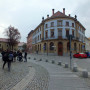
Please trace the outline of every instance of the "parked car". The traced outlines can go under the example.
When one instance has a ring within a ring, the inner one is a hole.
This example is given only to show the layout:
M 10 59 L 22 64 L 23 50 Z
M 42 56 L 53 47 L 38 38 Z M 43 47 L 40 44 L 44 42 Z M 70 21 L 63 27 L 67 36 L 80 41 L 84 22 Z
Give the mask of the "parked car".
M 72 56 L 75 58 L 87 58 L 87 54 L 83 53 L 77 53 Z
M 90 52 L 86 52 L 84 53 L 88 55 L 86 56 L 90 58 Z

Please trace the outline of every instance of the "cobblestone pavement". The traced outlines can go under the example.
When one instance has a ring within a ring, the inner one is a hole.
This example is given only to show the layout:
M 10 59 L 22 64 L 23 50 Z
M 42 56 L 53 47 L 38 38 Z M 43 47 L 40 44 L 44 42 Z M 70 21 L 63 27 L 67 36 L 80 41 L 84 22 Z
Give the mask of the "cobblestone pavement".
M 0 90 L 10 90 L 18 83 L 29 73 L 29 67 L 31 67 L 35 68 L 35 74 L 33 78 L 32 77 L 32 81 L 29 82 L 27 86 L 22 89 L 25 90 L 48 90 L 48 85 L 49 75 L 46 69 L 41 66 L 34 64 L 30 62 L 26 63 L 27 62 L 17 62 L 19 61 L 15 62 L 12 63 L 11 72 L 8 72 L 7 65 L 6 65 L 4 70 L 2 70 L 2 66 L 3 62 L 1 60 L 0 62 Z
M 23 62 L 14 62 L 12 63 L 11 72 L 8 72 L 7 65 L 6 65 L 4 70 L 3 71 L 2 66 L 3 62 L 1 60 L 0 63 L 0 90 L 9 90 L 21 80 L 27 75 L 29 71 L 28 68 L 28 64 L 27 64 Z
M 38 61 L 39 63 L 40 59 L 42 59 L 42 61 L 44 61 L 45 62 L 46 59 L 48 60 L 49 63 L 52 63 L 52 60 L 54 60 L 55 62 L 54 64 L 57 65 L 59 61 L 62 61 L 62 63 L 70 63 L 70 58 L 69 57 L 62 57 L 62 56 L 47 56 L 47 55 L 37 55 L 37 54 L 31 54 L 31 55 L 28 55 L 28 57 L 30 57 L 31 58 L 31 60 L 34 60 L 35 61 L 34 59 L 36 58 L 36 63 Z M 78 75 L 83 80 L 86 82 L 86 84 L 90 88 L 90 77 L 89 78 L 83 78 L 81 77 L 81 72 L 73 72 L 75 75 Z M 77 63 L 78 61 L 76 58 L 75 59 L 73 58 L 72 60 L 73 60 L 73 62 Z M 82 60 L 82 59 L 79 59 L 79 60 Z M 86 59 L 86 60 L 89 60 L 89 59 Z M 80 89 L 80 90 L 83 90 L 83 89 Z M 83 60 L 85 60 L 84 58 Z M 70 68 L 68 68 L 70 70 Z M 79 65 L 80 63 L 78 64 Z M 81 63 L 81 64 L 83 64 Z M 86 66 L 86 67 L 88 67 Z M 77 89 L 77 90 L 79 90 Z M 75 61 L 74 60 L 75 60 Z M 42 65 L 42 64 L 41 64 Z M 82 65 L 81 66 L 82 66 Z M 48 69 L 47 69 L 48 70 Z M 52 71 L 53 72 L 53 71 Z
M 34 64 L 33 63 L 33 67 L 34 67 L 36 71 L 35 75 L 33 79 L 27 86 L 28 87 L 26 87 L 22 90 L 48 90 L 48 87 L 49 75 L 46 69 L 41 66 Z
M 35 69 L 35 73 L 32 79 L 22 90 L 90 90 L 90 78 L 85 78 L 85 79 L 81 77 L 77 77 L 77 75 L 79 75 L 77 71 L 77 73 L 71 72 L 69 68 L 65 69 L 64 70 L 62 66 L 60 69 L 58 65 L 57 65 L 59 61 L 62 61 L 62 63 L 70 63 L 70 59 L 69 57 L 53 56 L 40 55 L 34 54 L 29 54 L 28 57 L 28 62 L 14 62 L 12 63 L 11 72 L 8 72 L 7 66 L 6 65 L 4 70 L 2 70 L 2 66 L 3 62 L 1 60 L 0 63 L 0 90 L 10 90 L 18 83 L 24 78 L 26 77 L 24 76 L 27 76 L 29 72 L 29 68 L 32 67 Z M 72 89 L 75 88 L 74 84 L 72 84 L 72 80 L 76 85 L 76 81 L 77 82 L 81 84 L 76 86 L 78 87 L 76 89 Z M 80 64 L 76 58 L 74 62 L 79 63 L 78 65 Z M 56 62 L 53 64 L 51 64 L 52 62 L 53 59 Z M 55 83 L 56 83 L 56 86 L 51 86 Z M 44 62 L 47 60 L 48 60 L 48 63 Z M 83 85 L 85 84 L 86 86 L 84 87 Z M 55 77 L 57 78 L 54 79 L 54 76 Z M 51 68 L 56 67 L 53 69 Z M 64 84 L 65 82 L 66 86 Z M 72 86 L 70 84 L 71 82 Z M 54 81 L 55 80 L 56 80 L 56 82 Z M 60 88 L 62 89 L 57 89 Z M 59 76 L 59 80 L 58 78 Z M 60 86 L 61 84 L 61 88 Z M 87 87 L 88 85 L 88 89 Z M 29 59 L 30 58 L 32 59 Z M 84 62 L 84 59 L 83 60 Z M 41 61 L 43 62 L 40 62 Z M 53 87 L 55 88 L 52 88 Z

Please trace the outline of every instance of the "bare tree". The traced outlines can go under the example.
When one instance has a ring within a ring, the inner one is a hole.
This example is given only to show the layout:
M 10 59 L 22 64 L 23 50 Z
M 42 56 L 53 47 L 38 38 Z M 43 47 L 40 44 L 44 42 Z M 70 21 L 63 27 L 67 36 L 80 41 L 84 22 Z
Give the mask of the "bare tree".
M 13 46 L 14 46 L 19 43 L 17 42 L 20 42 L 21 36 L 18 30 L 18 29 L 15 28 L 11 26 L 10 26 L 5 30 L 5 34 L 8 38 L 8 42 L 11 50 L 12 49 L 13 51 Z

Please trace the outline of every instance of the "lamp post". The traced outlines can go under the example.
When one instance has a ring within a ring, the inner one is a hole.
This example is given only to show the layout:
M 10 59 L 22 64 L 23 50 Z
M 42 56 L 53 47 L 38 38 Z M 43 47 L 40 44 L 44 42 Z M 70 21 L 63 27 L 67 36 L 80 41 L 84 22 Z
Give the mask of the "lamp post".
M 74 36 L 70 35 L 69 34 L 68 40 L 69 38 L 70 46 L 70 69 L 72 69 L 72 55 L 71 44 L 71 40 L 72 40 Z

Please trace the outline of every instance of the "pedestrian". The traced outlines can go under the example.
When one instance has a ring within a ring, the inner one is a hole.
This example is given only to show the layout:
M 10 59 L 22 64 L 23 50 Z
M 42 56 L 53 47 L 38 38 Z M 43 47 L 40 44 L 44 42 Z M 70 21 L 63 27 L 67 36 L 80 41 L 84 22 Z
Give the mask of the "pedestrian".
M 3 61 L 5 51 L 3 51 L 1 52 L 2 58 Z
M 19 55 L 19 60 L 20 62 L 23 61 L 22 56 L 23 58 L 22 53 L 20 50 Z
M 25 61 L 23 62 L 27 62 L 27 52 L 25 50 L 24 57 Z
M 3 70 L 7 62 L 8 66 L 8 71 L 10 71 L 11 63 L 13 60 L 13 54 L 10 50 L 10 52 L 6 51 L 4 53 L 3 62 L 4 60 L 3 67 L 2 66 Z M 11 57 L 12 57 L 12 58 L 11 59 Z
M 13 53 L 13 55 L 14 63 L 16 61 L 16 57 L 17 55 L 15 50 Z

